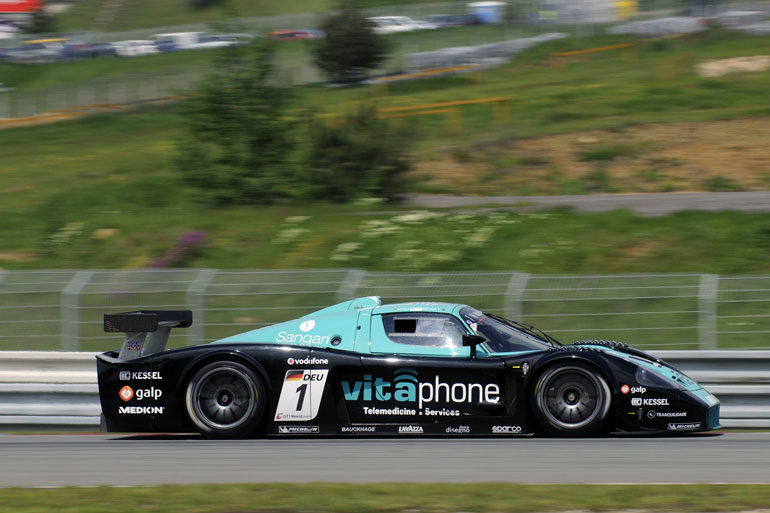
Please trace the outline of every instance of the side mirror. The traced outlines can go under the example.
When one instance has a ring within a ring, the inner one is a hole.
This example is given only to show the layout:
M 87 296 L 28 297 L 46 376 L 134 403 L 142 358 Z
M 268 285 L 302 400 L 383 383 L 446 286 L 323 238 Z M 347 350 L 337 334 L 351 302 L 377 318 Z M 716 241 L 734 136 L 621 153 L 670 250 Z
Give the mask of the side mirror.
M 463 335 L 463 339 L 462 341 L 464 347 L 470 347 L 470 354 L 472 359 L 475 359 L 477 355 L 477 348 L 476 346 L 487 341 L 484 337 L 477 335 Z

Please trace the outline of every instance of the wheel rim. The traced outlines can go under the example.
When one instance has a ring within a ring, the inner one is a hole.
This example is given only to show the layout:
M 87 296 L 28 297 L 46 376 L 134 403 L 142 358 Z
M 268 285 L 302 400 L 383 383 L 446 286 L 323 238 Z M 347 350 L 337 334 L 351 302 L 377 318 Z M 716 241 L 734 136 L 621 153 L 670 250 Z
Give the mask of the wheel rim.
M 222 368 L 220 367 L 207 372 L 196 381 L 192 391 L 193 409 L 196 416 L 203 423 L 209 427 L 218 430 L 228 430 L 236 428 L 248 419 L 256 409 L 258 401 L 258 392 L 251 377 L 239 369 L 230 367 Z
M 552 424 L 562 429 L 569 430 L 579 429 L 590 424 L 606 410 L 607 403 L 604 383 L 594 374 L 580 367 L 564 367 L 548 372 L 544 378 L 537 395 L 538 406 Z

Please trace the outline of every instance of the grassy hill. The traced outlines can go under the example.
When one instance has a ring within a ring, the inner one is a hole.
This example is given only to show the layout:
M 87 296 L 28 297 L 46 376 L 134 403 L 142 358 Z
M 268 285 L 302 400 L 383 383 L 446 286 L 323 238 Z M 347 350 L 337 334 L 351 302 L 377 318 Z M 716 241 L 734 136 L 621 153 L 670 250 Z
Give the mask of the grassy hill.
M 371 202 L 345 206 L 324 203 L 247 207 L 212 208 L 200 204 L 175 166 L 176 141 L 184 128 L 173 104 L 118 114 L 92 116 L 69 122 L 0 131 L 0 180 L 0 267 L 11 269 L 50 268 L 142 268 L 171 250 L 181 236 L 192 231 L 205 233 L 205 246 L 180 258 L 174 265 L 221 268 L 324 268 L 333 267 L 402 270 L 510 269 L 546 273 L 664 272 L 762 273 L 770 271 L 770 228 L 766 214 L 691 213 L 646 220 L 625 212 L 580 215 L 561 210 L 548 215 L 484 214 L 464 216 L 446 212 L 403 218 L 404 208 Z M 365 100 L 384 108 L 496 97 L 511 98 L 506 102 L 473 104 L 450 112 L 393 119 L 414 133 L 416 170 L 410 175 L 410 190 L 454 193 L 495 194 L 610 191 L 663 190 L 720 189 L 713 176 L 738 188 L 767 188 L 767 145 L 751 146 L 749 136 L 729 143 L 721 161 L 696 167 L 672 157 L 657 158 L 677 145 L 688 155 L 707 151 L 698 147 L 698 132 L 714 132 L 714 120 L 762 122 L 770 117 L 766 97 L 767 71 L 705 79 L 694 72 L 697 61 L 753 54 L 770 40 L 716 31 L 686 38 L 642 43 L 634 52 L 597 52 L 557 66 L 548 63 L 553 52 L 618 43 L 623 38 L 570 39 L 535 49 L 508 64 L 482 73 L 369 88 L 332 89 L 319 86 L 298 87 L 293 115 L 301 119 L 307 111 L 331 115 L 345 111 Z M 660 142 L 643 139 L 650 126 L 683 126 L 676 138 Z M 741 155 L 750 156 L 749 178 L 730 175 Z M 637 181 L 623 180 L 617 169 L 633 174 Z

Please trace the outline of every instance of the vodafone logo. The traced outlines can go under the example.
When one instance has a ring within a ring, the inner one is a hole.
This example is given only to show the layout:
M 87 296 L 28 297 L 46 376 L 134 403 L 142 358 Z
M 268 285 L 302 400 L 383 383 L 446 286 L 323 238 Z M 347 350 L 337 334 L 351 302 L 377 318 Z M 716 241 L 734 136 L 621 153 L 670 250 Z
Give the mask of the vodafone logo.
M 630 387 L 627 385 L 622 385 L 621 389 L 619 390 L 624 394 L 628 394 L 630 391 Z
M 308 320 L 300 324 L 300 331 L 305 332 L 309 331 L 313 329 L 316 323 L 312 320 Z
M 293 358 L 289 358 L 287 361 L 287 364 L 292 365 L 296 362 L 295 361 Z
M 127 386 L 125 386 L 120 389 L 119 394 L 120 398 L 125 402 L 129 401 L 133 398 L 134 394 L 134 392 L 131 387 Z

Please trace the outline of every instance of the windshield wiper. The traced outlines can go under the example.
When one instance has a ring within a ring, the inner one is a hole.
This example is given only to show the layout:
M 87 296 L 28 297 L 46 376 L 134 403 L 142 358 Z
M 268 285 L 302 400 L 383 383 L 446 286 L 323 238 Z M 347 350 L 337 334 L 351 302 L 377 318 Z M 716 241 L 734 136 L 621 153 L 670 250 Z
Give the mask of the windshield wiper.
M 549 343 L 553 346 L 561 346 L 562 344 L 556 339 L 542 330 L 534 326 L 515 321 L 490 313 L 484 312 L 485 315 L 498 321 L 513 327 L 521 331 L 534 337 Z

